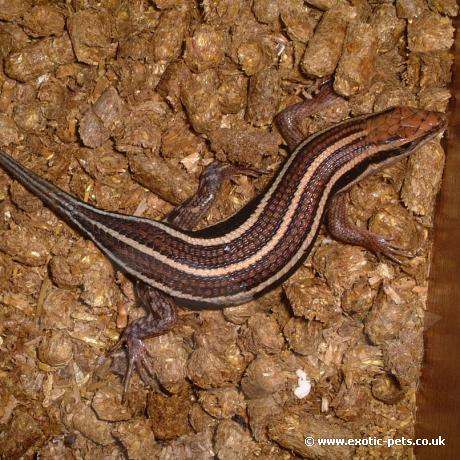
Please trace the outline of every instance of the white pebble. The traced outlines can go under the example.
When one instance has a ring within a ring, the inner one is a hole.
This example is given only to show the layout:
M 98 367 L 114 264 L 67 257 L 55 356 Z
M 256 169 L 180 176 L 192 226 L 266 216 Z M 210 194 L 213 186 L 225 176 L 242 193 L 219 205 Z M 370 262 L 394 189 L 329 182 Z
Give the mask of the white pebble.
M 306 373 L 301 369 L 296 370 L 296 374 L 298 378 L 298 385 L 294 390 L 294 394 L 297 398 L 302 399 L 306 397 L 310 393 L 312 386 L 311 382 Z

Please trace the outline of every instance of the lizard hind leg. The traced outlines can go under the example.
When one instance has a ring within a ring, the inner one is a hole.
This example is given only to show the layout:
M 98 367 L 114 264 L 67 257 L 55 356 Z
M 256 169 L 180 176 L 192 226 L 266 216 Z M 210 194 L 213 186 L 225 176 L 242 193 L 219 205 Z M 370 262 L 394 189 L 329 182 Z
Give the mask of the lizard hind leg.
M 237 166 L 216 160 L 207 166 L 202 172 L 197 192 L 188 200 L 171 211 L 165 220 L 175 227 L 181 230 L 191 230 L 195 228 L 202 218 L 204 218 L 216 200 L 224 180 L 232 179 L 239 175 L 246 175 L 252 177 L 256 177 L 267 172 L 253 168 Z
M 139 305 L 143 307 L 146 312 L 146 315 L 130 323 L 124 331 L 117 348 L 126 344 L 128 357 L 128 365 L 125 373 L 123 385 L 123 402 L 126 401 L 126 397 L 134 368 L 137 370 L 141 378 L 146 381 L 146 372 L 150 377 L 155 378 L 155 371 L 150 363 L 152 357 L 144 344 L 144 340 L 150 338 L 161 335 L 169 331 L 173 326 L 177 320 L 176 307 L 172 298 L 166 294 L 142 282 L 136 281 L 135 288 Z

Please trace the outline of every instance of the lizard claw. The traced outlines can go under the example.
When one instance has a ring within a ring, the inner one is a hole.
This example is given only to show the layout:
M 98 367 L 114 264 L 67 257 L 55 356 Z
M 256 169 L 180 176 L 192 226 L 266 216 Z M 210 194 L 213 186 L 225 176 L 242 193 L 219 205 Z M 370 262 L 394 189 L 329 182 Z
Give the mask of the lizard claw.
M 150 383 L 148 377 L 154 378 L 156 374 L 150 362 L 152 356 L 142 340 L 129 334 L 124 334 L 117 344 L 110 350 L 110 354 L 114 353 L 126 345 L 128 362 L 123 381 L 123 386 L 122 403 L 127 402 L 127 395 L 132 375 L 135 367 L 142 380 L 146 383 Z
M 395 244 L 390 243 L 396 239 L 393 237 L 386 237 L 379 235 L 375 235 L 374 246 L 375 244 L 375 253 L 380 254 L 401 265 L 403 262 L 400 257 L 409 258 L 414 257 L 414 253 Z

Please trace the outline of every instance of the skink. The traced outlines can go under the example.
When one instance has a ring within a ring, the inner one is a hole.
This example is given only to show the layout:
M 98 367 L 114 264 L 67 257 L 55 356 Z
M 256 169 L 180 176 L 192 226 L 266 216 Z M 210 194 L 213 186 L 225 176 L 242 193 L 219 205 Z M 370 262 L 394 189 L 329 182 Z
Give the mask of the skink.
M 27 169 L 4 152 L 0 152 L 0 166 L 10 175 L 83 235 L 93 241 L 118 269 L 134 278 L 139 303 L 146 309 L 147 314 L 127 327 L 121 341 L 128 344 L 129 364 L 125 380 L 125 394 L 134 365 L 143 366 L 151 373 L 143 340 L 166 332 L 175 323 L 175 302 L 191 308 L 217 308 L 244 303 L 261 295 L 283 282 L 305 259 L 312 247 L 327 209 L 330 232 L 343 241 L 361 245 L 395 259 L 400 251 L 383 238 L 353 226 L 346 218 L 341 193 L 364 177 L 408 155 L 445 128 L 445 119 L 442 114 L 404 107 L 393 108 L 382 112 L 348 120 L 302 140 L 298 126 L 299 118 L 310 114 L 312 103 L 299 103 L 278 115 L 278 124 L 293 152 L 264 194 L 256 198 L 229 219 L 200 231 L 191 230 L 196 222 L 209 208 L 223 177 L 251 171 L 215 162 L 204 172 L 197 195 L 173 213 L 167 221 L 163 222 L 101 210 L 74 197 Z M 324 92 L 317 97 L 326 101 L 333 99 Z

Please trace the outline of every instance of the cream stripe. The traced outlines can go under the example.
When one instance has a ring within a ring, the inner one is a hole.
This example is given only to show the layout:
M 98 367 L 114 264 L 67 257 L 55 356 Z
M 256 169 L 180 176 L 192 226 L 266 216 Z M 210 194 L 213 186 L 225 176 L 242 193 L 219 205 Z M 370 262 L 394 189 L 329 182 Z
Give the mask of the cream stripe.
M 216 246 L 228 243 L 239 237 L 259 218 L 272 194 L 281 181 L 288 168 L 303 147 L 309 139 L 296 149 L 286 162 L 274 182 L 248 220 L 246 220 L 244 226 L 240 226 L 235 230 L 221 237 L 211 238 L 202 238 L 190 236 L 183 233 L 179 230 L 172 228 L 163 222 L 127 215 L 122 215 L 123 219 L 148 224 L 163 231 L 169 235 L 190 244 L 208 246 Z M 80 206 L 88 209 L 98 214 L 114 217 L 114 213 L 102 210 L 82 202 Z
M 180 298 L 211 303 L 216 305 L 235 304 L 243 303 L 252 299 L 260 292 L 269 286 L 275 283 L 294 267 L 302 257 L 314 238 L 321 222 L 323 213 L 332 189 L 339 179 L 365 159 L 382 150 L 382 146 L 374 146 L 366 149 L 361 154 L 346 164 L 340 169 L 336 171 L 325 188 L 319 204 L 318 209 L 313 222 L 308 236 L 298 251 L 284 267 L 264 282 L 259 284 L 249 291 L 239 293 L 232 296 L 223 296 L 210 299 L 181 295 L 175 295 Z M 371 164 L 364 173 L 359 176 L 361 179 L 376 171 L 385 167 L 394 161 L 385 161 L 375 167 Z M 410 150 L 399 155 L 392 160 L 396 161 L 402 158 L 406 157 L 421 145 L 423 145 L 438 134 L 434 133 Z
M 303 177 L 297 189 L 278 229 L 271 239 L 257 252 L 243 260 L 220 268 L 195 268 L 183 263 L 177 262 L 173 259 L 162 254 L 153 248 L 140 243 L 108 227 L 102 223 L 89 219 L 84 214 L 80 214 L 80 218 L 89 220 L 92 224 L 114 238 L 133 248 L 158 260 L 168 266 L 174 269 L 190 275 L 206 277 L 209 276 L 223 276 L 242 269 L 257 262 L 269 254 L 284 236 L 299 205 L 300 200 L 308 183 L 315 174 L 319 166 L 330 156 L 340 149 L 350 144 L 364 135 L 364 132 L 358 132 L 342 139 L 338 142 L 330 146 L 321 153 L 312 163 L 306 174 Z M 245 222 L 242 226 L 246 231 L 251 227 Z M 78 209 L 74 211 L 78 214 Z M 248 220 L 253 220 L 252 217 Z
M 311 142 L 317 137 L 333 128 L 329 128 L 311 136 L 301 143 L 291 155 L 286 162 L 274 182 L 250 217 L 240 226 L 232 232 L 220 237 L 212 238 L 203 238 L 190 236 L 170 227 L 166 224 L 161 222 L 127 215 L 122 215 L 123 219 L 147 224 L 159 229 L 171 236 L 193 245 L 200 245 L 208 247 L 229 244 L 234 240 L 242 236 L 246 231 L 250 229 L 259 218 L 273 193 L 281 181 L 289 167 L 306 145 Z M 100 214 L 114 217 L 114 213 L 101 210 L 81 202 L 81 206 L 89 209 L 93 212 Z M 335 144 L 329 146 L 323 153 L 327 152 L 330 153 L 336 151 L 348 138 L 338 140 Z M 358 135 L 362 136 L 367 133 L 363 131 Z
M 150 285 L 159 289 L 176 298 L 187 301 L 201 302 L 217 306 L 222 305 L 239 304 L 250 300 L 266 288 L 275 283 L 294 267 L 311 243 L 317 231 L 322 219 L 323 211 L 332 188 L 339 178 L 345 174 L 370 155 L 379 149 L 375 147 L 366 150 L 360 155 L 345 165 L 333 175 L 331 179 L 325 188 L 318 207 L 318 211 L 315 216 L 308 236 L 300 248 L 287 264 L 270 278 L 248 291 L 243 291 L 233 295 L 210 298 L 189 294 L 183 293 L 170 287 L 145 276 L 125 264 L 114 255 L 99 242 L 94 239 L 96 245 L 112 259 L 116 263 L 120 266 L 125 268 L 127 272 Z

